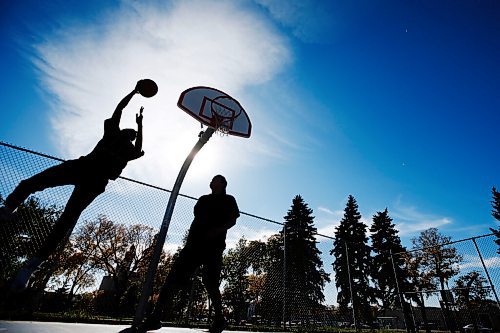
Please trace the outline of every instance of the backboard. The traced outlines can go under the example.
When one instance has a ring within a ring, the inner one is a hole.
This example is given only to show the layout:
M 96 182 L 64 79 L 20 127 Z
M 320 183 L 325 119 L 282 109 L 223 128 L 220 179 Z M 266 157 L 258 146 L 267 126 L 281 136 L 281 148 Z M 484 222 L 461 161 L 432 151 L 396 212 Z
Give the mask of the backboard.
M 247 114 L 240 103 L 227 94 L 217 89 L 201 86 L 190 88 L 182 92 L 179 98 L 177 106 L 202 123 L 223 133 L 248 138 L 251 134 L 251 123 Z

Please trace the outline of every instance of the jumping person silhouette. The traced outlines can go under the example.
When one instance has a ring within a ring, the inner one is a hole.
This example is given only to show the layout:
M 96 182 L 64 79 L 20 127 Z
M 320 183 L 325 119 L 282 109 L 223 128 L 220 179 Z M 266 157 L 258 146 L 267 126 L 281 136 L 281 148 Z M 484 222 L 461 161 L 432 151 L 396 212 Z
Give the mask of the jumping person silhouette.
M 235 198 L 230 195 L 226 194 L 227 180 L 221 175 L 216 175 L 210 183 L 212 193 L 199 198 L 194 208 L 194 219 L 191 225 L 186 242 L 177 259 L 173 265 L 162 287 L 155 307 L 144 323 L 137 328 L 138 333 L 161 328 L 160 319 L 166 309 L 171 307 L 175 293 L 188 284 L 192 276 L 199 267 L 203 265 L 203 281 L 213 305 L 215 316 L 210 329 L 210 333 L 221 333 L 225 324 L 222 309 L 221 295 L 219 288 L 222 265 L 222 258 L 225 247 L 227 230 L 234 226 L 240 214 Z
M 104 134 L 91 153 L 74 160 L 69 160 L 45 170 L 29 178 L 22 181 L 6 199 L 3 207 L 0 207 L 0 219 L 12 219 L 14 210 L 31 194 L 48 188 L 66 185 L 76 185 L 66 205 L 64 210 L 46 239 L 37 252 L 24 266 L 18 273 L 11 284 L 11 290 L 16 291 L 24 290 L 28 285 L 29 280 L 32 275 L 49 256 L 53 254 L 66 243 L 82 212 L 97 196 L 104 192 L 109 180 L 116 180 L 129 161 L 139 158 L 144 155 L 142 148 L 142 133 L 143 107 L 140 108 L 140 113 L 136 114 L 137 132 L 133 129 L 120 129 L 119 125 L 123 110 L 135 94 L 139 92 L 139 81 L 133 91 L 124 97 L 117 106 L 112 116 L 104 121 Z

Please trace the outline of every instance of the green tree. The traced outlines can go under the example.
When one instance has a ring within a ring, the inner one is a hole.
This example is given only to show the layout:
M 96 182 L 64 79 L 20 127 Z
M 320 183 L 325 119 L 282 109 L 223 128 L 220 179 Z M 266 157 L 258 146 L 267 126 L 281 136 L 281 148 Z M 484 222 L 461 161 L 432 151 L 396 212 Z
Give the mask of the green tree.
M 376 297 L 381 300 L 382 308 L 387 309 L 396 307 L 400 307 L 400 303 L 397 291 L 398 287 L 396 282 L 395 275 L 398 276 L 400 287 L 404 288 L 402 284 L 407 284 L 406 273 L 404 269 L 404 259 L 399 255 L 392 256 L 392 254 L 398 254 L 406 250 L 401 244 L 401 240 L 389 214 L 387 208 L 382 212 L 377 212 L 373 217 L 373 222 L 370 228 L 371 235 L 372 251 L 374 252 L 371 276 L 376 286 Z
M 262 316 L 261 305 L 263 292 L 264 292 L 265 283 L 267 275 L 265 269 L 268 257 L 267 252 L 267 247 L 266 243 L 259 240 L 255 240 L 249 242 L 246 248 L 246 251 L 250 266 L 248 278 L 248 297 L 250 310 L 249 315 L 257 315 Z
M 269 322 L 273 322 L 278 326 L 283 316 L 283 312 L 285 289 L 286 280 L 283 279 L 284 275 L 284 256 L 283 229 L 280 233 L 273 235 L 269 238 L 266 244 L 264 272 L 264 283 L 262 293 L 262 298 L 260 312 L 263 318 Z
M 487 311 L 486 302 L 485 302 L 491 292 L 486 280 L 478 271 L 472 271 L 460 277 L 455 281 L 453 289 L 456 299 L 456 303 L 461 311 L 461 316 L 468 320 L 466 322 L 472 322 L 477 332 L 479 332 L 478 327 L 478 314 L 483 306 Z
M 317 230 L 314 226 L 314 218 L 311 210 L 300 195 L 294 197 L 290 210 L 285 217 L 285 248 L 286 262 L 285 260 L 287 287 L 287 306 L 286 308 L 292 318 L 303 320 L 310 318 L 315 309 L 319 308 L 324 299 L 323 289 L 326 282 L 330 281 L 327 273 L 322 269 L 323 264 L 320 256 L 321 252 L 317 247 L 316 235 Z
M 448 290 L 448 281 L 453 277 L 459 273 L 459 265 L 463 259 L 454 246 L 447 244 L 451 242 L 451 237 L 442 235 L 437 228 L 431 228 L 424 231 L 416 238 L 412 239 L 413 246 L 416 248 L 415 254 L 421 258 L 420 265 L 421 276 L 427 281 L 435 287 L 435 289 L 440 289 L 443 310 L 445 315 L 445 319 L 449 330 L 453 332 L 457 329 L 455 320 L 451 317 L 449 298 L 446 290 Z
M 347 315 L 349 302 L 355 308 L 356 323 L 373 320 L 370 303 L 374 299 L 373 290 L 370 286 L 369 275 L 371 268 L 370 248 L 367 244 L 368 238 L 366 233 L 368 228 L 361 220 L 361 215 L 358 210 L 358 204 L 353 196 L 349 195 L 347 204 L 344 210 L 344 215 L 340 223 L 336 228 L 333 244 L 333 248 L 330 253 L 334 258 L 333 269 L 335 273 L 335 280 L 338 293 L 337 300 L 339 304 L 340 311 Z
M 492 202 L 491 200 L 492 206 L 492 216 L 499 221 L 500 221 L 500 192 L 497 191 L 495 187 L 493 187 L 492 190 Z
M 376 287 L 375 292 L 376 297 L 380 300 L 383 309 L 402 308 L 405 318 L 406 327 L 409 332 L 413 332 L 415 330 L 411 316 L 411 309 L 404 296 L 403 291 L 413 289 L 409 279 L 408 272 L 405 267 L 405 261 L 402 253 L 407 250 L 402 246 L 398 231 L 392 221 L 386 208 L 383 212 L 377 212 L 373 217 L 373 222 L 370 228 L 372 245 L 372 250 L 374 253 L 371 276 Z
M 410 299 L 416 303 L 420 308 L 421 314 L 425 329 L 427 333 L 431 332 L 427 315 L 424 296 L 427 297 L 428 295 L 425 291 L 431 290 L 435 289 L 434 285 L 428 280 L 428 276 L 422 274 L 421 267 L 422 257 L 416 255 L 415 251 L 401 253 L 401 256 L 405 264 L 405 273 L 408 279 L 408 285 L 402 291 L 405 297 Z
M 414 252 L 422 258 L 421 265 L 422 275 L 426 277 L 435 287 L 440 287 L 442 290 L 447 289 L 447 282 L 459 272 L 459 265 L 463 260 L 463 256 L 459 254 L 456 248 L 447 244 L 451 242 L 451 237 L 442 235 L 437 228 L 430 228 L 422 232 L 418 237 L 412 239 L 413 247 L 418 250 Z
M 252 241 L 248 242 L 245 238 L 241 238 L 234 249 L 230 249 L 224 257 L 223 276 L 226 283 L 222 294 L 223 302 L 231 311 L 232 318 L 238 322 L 243 319 L 247 319 L 249 307 L 252 305 L 255 313 L 258 309 L 263 289 L 265 260 L 266 256 L 266 243 L 259 241 Z
M 39 199 L 35 197 L 29 197 L 24 203 L 19 206 L 15 214 L 15 218 L 7 223 L 0 224 L 0 284 L 6 283 L 21 268 L 24 261 L 34 255 L 40 247 L 53 227 L 62 212 L 61 208 L 54 205 L 46 205 Z M 41 268 L 35 278 L 30 281 L 31 285 L 35 284 L 40 289 L 44 288 L 52 271 L 52 266 L 49 259 Z M 4 202 L 0 195 L 0 204 Z
M 223 301 L 226 306 L 231 309 L 232 317 L 238 322 L 246 317 L 249 300 L 248 290 L 249 288 L 248 271 L 250 264 L 247 249 L 247 242 L 245 238 L 241 238 L 238 242 L 235 248 L 229 250 L 223 259 L 223 275 L 226 282 L 222 295 Z
M 71 239 L 66 245 L 58 257 L 57 265 L 54 260 L 54 271 L 48 283 L 49 288 L 56 291 L 61 290 L 67 291 L 68 295 L 68 299 L 70 299 L 81 290 L 95 285 L 95 273 L 97 272 L 97 268 L 91 265 L 85 252 L 79 251 L 75 244 Z
M 500 192 L 497 191 L 495 187 L 493 187 L 492 190 L 492 202 L 491 200 L 492 208 L 492 215 L 496 220 L 500 221 Z M 497 229 L 490 228 L 490 229 L 495 235 L 497 239 L 495 241 L 496 243 L 499 247 L 497 251 L 500 255 L 500 227 Z
M 266 268 L 267 273 L 262 296 L 262 309 L 267 319 L 277 321 L 283 317 L 283 308 L 285 308 L 285 321 L 294 320 L 308 321 L 324 300 L 323 287 L 330 280 L 323 268 L 315 236 L 317 231 L 313 224 L 314 220 L 311 210 L 299 194 L 292 201 L 292 205 L 284 218 L 286 222 L 281 232 L 268 240 L 267 249 L 269 263 Z
M 106 313 L 130 312 L 139 289 L 137 285 L 143 278 L 141 269 L 147 265 L 149 250 L 154 241 L 154 229 L 148 226 L 138 224 L 129 226 L 111 221 L 105 215 L 99 215 L 95 220 L 85 221 L 75 232 L 72 238 L 76 253 L 80 253 L 81 257 L 85 259 L 81 264 L 82 269 L 102 270 L 112 281 L 112 288 L 104 292 L 104 295 L 100 295 L 101 309 Z

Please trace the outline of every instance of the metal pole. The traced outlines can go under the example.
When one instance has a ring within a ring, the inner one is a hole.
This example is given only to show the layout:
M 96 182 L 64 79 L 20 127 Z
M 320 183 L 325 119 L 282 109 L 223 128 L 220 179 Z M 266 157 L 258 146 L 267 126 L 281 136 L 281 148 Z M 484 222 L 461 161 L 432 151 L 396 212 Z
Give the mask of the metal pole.
M 356 318 L 356 315 L 354 301 L 352 286 L 352 281 L 351 277 L 350 268 L 349 258 L 347 242 L 345 240 L 345 245 L 346 259 L 346 264 L 348 272 L 349 282 L 350 291 L 352 307 L 353 318 L 353 322 L 356 330 L 358 329 Z
M 398 296 L 400 301 L 401 308 L 403 312 L 403 317 L 405 325 L 407 332 L 409 332 L 413 331 L 408 328 L 408 324 L 406 318 L 407 318 L 407 314 L 405 308 L 405 302 L 403 299 L 400 289 L 398 278 L 393 256 L 392 249 L 390 249 L 390 254 L 392 266 L 394 274 Z
M 415 317 L 414 309 L 413 305 L 413 301 L 410 297 L 409 303 L 410 301 L 409 307 L 410 305 L 410 310 L 411 312 L 413 325 L 415 332 L 419 332 L 419 330 Z
M 283 227 L 283 307 L 282 311 L 283 311 L 282 315 L 283 321 L 283 328 L 285 331 L 286 327 L 286 222 Z
M 132 327 L 136 327 L 143 321 L 146 304 L 152 292 L 152 287 L 157 268 L 161 255 L 175 205 L 183 180 L 192 161 L 198 152 L 208 141 L 215 131 L 213 128 L 207 128 L 199 137 L 198 141 L 192 149 L 190 153 L 185 160 L 180 170 L 170 196 L 160 229 L 158 236 L 156 245 L 149 265 L 148 270 L 141 294 L 141 297 L 138 304 L 133 322 Z
M 484 270 L 492 290 L 495 297 L 498 308 L 500 309 L 500 302 L 494 286 L 492 282 L 491 278 L 488 271 L 483 259 L 482 255 L 480 251 L 475 238 L 472 239 L 472 240 L 478 254 Z

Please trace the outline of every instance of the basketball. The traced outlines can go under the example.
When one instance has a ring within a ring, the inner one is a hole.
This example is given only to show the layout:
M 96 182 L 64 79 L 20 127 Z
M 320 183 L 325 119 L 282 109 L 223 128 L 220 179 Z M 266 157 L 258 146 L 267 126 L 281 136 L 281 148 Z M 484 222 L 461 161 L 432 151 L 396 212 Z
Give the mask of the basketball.
M 138 81 L 137 85 L 137 89 L 140 94 L 145 97 L 149 98 L 155 96 L 158 91 L 158 87 L 156 83 L 153 80 L 149 79 L 143 79 Z

